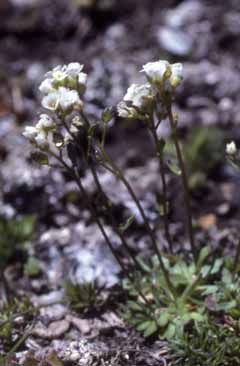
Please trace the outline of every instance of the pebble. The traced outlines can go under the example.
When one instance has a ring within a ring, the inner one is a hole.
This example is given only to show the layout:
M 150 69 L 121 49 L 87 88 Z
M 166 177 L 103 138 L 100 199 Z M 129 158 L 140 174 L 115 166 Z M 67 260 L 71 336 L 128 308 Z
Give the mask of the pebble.
M 192 49 L 193 43 L 193 41 L 191 37 L 185 32 L 172 28 L 165 27 L 161 27 L 158 32 L 157 34 L 157 38 L 160 45 L 168 52 L 174 55 L 183 57 L 189 55 Z

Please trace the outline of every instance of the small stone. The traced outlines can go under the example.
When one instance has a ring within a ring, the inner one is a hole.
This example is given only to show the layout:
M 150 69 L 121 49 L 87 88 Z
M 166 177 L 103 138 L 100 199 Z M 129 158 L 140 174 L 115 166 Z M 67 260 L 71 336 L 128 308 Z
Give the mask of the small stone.
M 202 17 L 203 13 L 203 4 L 198 0 L 188 0 L 183 2 L 175 8 L 171 10 L 168 10 L 166 14 L 166 22 L 169 26 L 174 27 L 179 27 L 183 26 L 187 24 L 191 24 L 195 23 Z
M 184 57 L 182 56 L 187 56 L 191 52 L 193 44 L 193 41 L 191 37 L 186 33 L 182 31 L 173 28 L 163 27 L 158 31 L 157 37 L 160 44 L 166 51 L 174 55 Z

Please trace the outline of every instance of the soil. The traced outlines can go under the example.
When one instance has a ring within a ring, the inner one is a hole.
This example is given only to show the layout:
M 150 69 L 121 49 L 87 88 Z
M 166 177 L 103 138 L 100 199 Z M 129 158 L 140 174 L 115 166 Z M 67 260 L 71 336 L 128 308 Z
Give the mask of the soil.
M 29 148 L 21 134 L 24 125 L 36 121 L 40 108 L 38 86 L 45 72 L 56 65 L 76 61 L 83 63 L 89 76 L 89 84 L 86 96 L 86 107 L 93 120 L 98 120 L 103 107 L 116 105 L 121 99 L 130 83 L 142 80 L 139 71 L 144 63 L 161 58 L 185 63 L 185 79 L 176 99 L 175 109 L 179 112 L 181 138 L 186 141 L 192 129 L 200 125 L 209 129 L 215 125 L 223 131 L 225 142 L 232 140 L 240 141 L 239 125 L 240 121 L 240 68 L 238 60 L 240 52 L 240 4 L 238 0 L 219 1 L 203 0 L 178 1 L 174 0 L 112 0 L 103 8 L 84 9 L 76 5 L 81 0 L 3 0 L 0 5 L 0 183 L 0 216 L 9 218 L 29 214 L 37 215 L 37 228 L 33 250 L 41 265 L 41 275 L 35 278 L 24 275 L 21 262 L 16 257 L 6 270 L 11 285 L 22 298 L 26 294 L 41 309 L 28 338 L 21 346 L 14 358 L 17 364 L 22 364 L 24 358 L 31 360 L 26 365 L 32 365 L 35 359 L 39 365 L 57 365 L 52 359 L 57 355 L 64 359 L 67 365 L 169 365 L 171 357 L 166 343 L 156 340 L 147 341 L 122 321 L 116 313 L 118 303 L 125 299 L 119 288 L 121 273 L 91 218 L 82 198 L 75 185 L 68 176 L 60 172 L 38 167 L 29 160 Z M 208 173 L 204 187 L 193 189 L 192 202 L 195 220 L 199 227 L 197 235 L 199 245 L 206 241 L 211 242 L 214 248 L 224 247 L 227 253 L 232 253 L 236 244 L 240 213 L 239 174 L 223 159 Z M 158 173 L 158 165 L 154 157 L 151 141 L 143 125 L 138 122 L 125 122 L 116 118 L 108 142 L 109 153 L 126 172 L 145 208 L 147 216 L 159 225 L 158 240 L 164 248 L 163 223 L 153 208 L 161 191 Z M 95 281 L 98 286 L 103 286 L 109 301 L 100 312 L 87 317 L 73 312 L 63 301 L 62 284 L 70 279 L 77 283 Z M 185 230 L 183 206 L 179 180 L 168 172 L 169 199 L 171 203 L 171 231 L 177 251 L 182 246 L 188 249 L 189 245 Z M 123 220 L 136 211 L 134 205 L 122 186 L 108 173 L 99 170 L 99 175 L 115 205 L 117 218 Z M 129 233 L 129 239 L 134 253 L 151 254 L 150 244 L 140 218 L 136 215 L 136 221 Z M 90 173 L 86 172 L 84 182 L 91 196 L 95 198 L 96 192 Z M 105 223 L 121 255 L 125 254 L 106 217 Z M 167 124 L 159 130 L 164 136 L 170 135 Z M 0 338 L 0 354 L 7 351 Z

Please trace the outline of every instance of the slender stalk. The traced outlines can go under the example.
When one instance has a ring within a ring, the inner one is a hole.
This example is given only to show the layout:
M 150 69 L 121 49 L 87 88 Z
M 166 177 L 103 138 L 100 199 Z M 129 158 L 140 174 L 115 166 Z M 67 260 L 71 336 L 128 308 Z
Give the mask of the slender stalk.
M 134 281 L 125 268 L 122 262 L 120 257 L 113 246 L 107 234 L 101 221 L 98 216 L 95 212 L 94 208 L 91 203 L 87 193 L 85 189 L 82 184 L 81 180 L 78 174 L 75 170 L 68 166 L 68 165 L 62 158 L 55 154 L 56 153 L 51 152 L 52 156 L 58 160 L 74 179 L 82 195 L 85 199 L 88 207 L 92 216 L 92 217 L 95 221 L 109 248 L 124 274 L 133 284 L 136 288 L 137 291 L 142 298 L 145 302 L 146 304 L 150 305 L 150 302 L 142 292 L 140 288 L 136 285 Z
M 5 274 L 3 270 L 1 270 L 0 273 L 0 283 L 2 283 L 2 286 L 5 297 L 6 302 L 9 303 L 11 299 L 11 291 L 8 284 L 7 280 L 5 276 Z
M 98 146 L 103 154 L 104 157 L 108 162 L 112 168 L 113 173 L 116 177 L 120 179 L 127 189 L 138 209 L 143 219 L 145 227 L 151 239 L 152 244 L 155 251 L 158 256 L 161 268 L 163 272 L 166 282 L 174 297 L 176 296 L 174 287 L 171 282 L 168 271 L 167 270 L 162 259 L 162 256 L 157 244 L 154 234 L 150 226 L 147 218 L 141 204 L 138 199 L 134 191 L 128 181 L 125 177 L 121 170 L 120 170 L 102 147 L 98 145 Z
M 237 248 L 236 253 L 234 260 L 233 269 L 233 274 L 236 274 L 237 268 L 239 262 L 240 256 L 240 239 L 239 239 Z
M 171 104 L 167 109 L 169 119 L 171 127 L 173 139 L 176 151 L 178 161 L 180 166 L 181 172 L 182 182 L 184 194 L 185 205 L 186 207 L 187 225 L 189 236 L 191 248 L 193 256 L 195 262 L 197 262 L 197 253 L 196 249 L 192 223 L 192 214 L 190 201 L 190 197 L 188 183 L 187 175 L 183 158 L 180 145 L 179 142 L 177 130 L 174 119 L 172 111 Z
M 121 231 L 113 221 L 113 217 L 112 217 L 111 213 L 107 215 L 110 219 L 115 232 L 116 232 L 120 239 L 123 246 L 127 252 L 130 256 L 136 267 L 137 268 L 138 268 L 140 272 L 142 272 L 142 268 L 141 267 L 136 259 L 136 257 L 132 254 L 131 249 L 128 244 L 124 236 L 121 232 Z M 100 182 L 98 178 L 98 176 L 94 166 L 91 166 L 91 170 L 94 178 L 95 183 L 98 189 L 98 190 L 105 199 L 105 201 L 110 203 L 110 207 L 112 204 L 112 203 L 109 199 L 104 191 Z
M 173 253 L 173 247 L 172 240 L 170 234 L 168 218 L 168 209 L 167 207 L 168 203 L 167 196 L 167 187 L 164 168 L 164 164 L 163 153 L 159 145 L 159 140 L 157 135 L 157 131 L 152 120 L 151 122 L 151 126 L 150 130 L 152 134 L 154 140 L 157 153 L 157 157 L 159 162 L 159 167 L 162 184 L 163 200 L 163 214 L 164 224 L 165 236 L 167 240 L 170 252 Z
M 142 273 L 142 269 L 135 257 L 132 253 L 130 248 L 125 238 L 122 234 L 120 230 L 117 226 L 113 221 L 113 217 L 112 217 L 111 213 L 108 213 L 108 216 L 112 224 L 114 230 L 119 237 L 123 246 L 131 258 L 137 269 L 138 268 Z M 112 205 L 112 204 L 103 189 L 98 177 L 95 167 L 91 162 L 89 166 L 96 186 L 99 193 L 100 193 L 102 198 L 104 198 L 105 202 L 108 207 Z M 86 162 L 86 157 L 76 137 L 71 131 L 65 121 L 63 121 L 63 124 L 67 131 L 73 139 L 81 151 L 82 155 Z
M 96 142 L 99 149 L 111 167 L 114 172 L 115 176 L 120 179 L 127 189 L 136 205 L 143 219 L 145 227 L 151 239 L 153 247 L 155 251 L 158 256 L 161 268 L 162 269 L 165 280 L 175 299 L 176 297 L 176 293 L 168 272 L 164 264 L 161 253 L 159 249 L 156 241 L 155 236 L 149 224 L 148 220 L 142 207 L 130 184 L 128 182 L 121 170 L 118 168 L 114 162 L 106 152 L 101 143 Z M 90 124 L 87 117 L 84 113 L 85 112 L 81 112 L 81 117 L 83 118 L 84 122 L 89 129 Z

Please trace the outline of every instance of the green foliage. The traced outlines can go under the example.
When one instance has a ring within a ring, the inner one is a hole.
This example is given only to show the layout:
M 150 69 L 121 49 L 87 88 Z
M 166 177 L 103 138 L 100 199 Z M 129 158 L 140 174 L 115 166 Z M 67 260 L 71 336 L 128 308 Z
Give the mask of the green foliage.
M 164 263 L 169 275 L 170 280 L 174 288 L 175 296 L 173 296 L 165 279 L 157 255 L 152 258 L 149 266 L 141 260 L 138 260 L 145 274 L 139 273 L 135 273 L 135 286 L 129 281 L 125 281 L 125 287 L 128 292 L 131 299 L 124 310 L 123 315 L 128 322 L 133 325 L 147 337 L 158 333 L 162 338 L 170 339 L 183 335 L 185 330 L 191 328 L 192 324 L 197 327 L 199 323 L 208 322 L 208 309 L 205 303 L 206 293 L 209 289 L 209 285 L 219 274 L 223 264 L 223 259 L 217 259 L 211 264 L 207 263 L 209 252 L 207 248 L 203 248 L 201 252 L 197 263 L 187 263 L 179 257 L 164 257 Z M 143 294 L 148 300 L 150 304 L 145 304 L 136 290 L 138 284 Z
M 235 366 L 240 365 L 240 338 L 238 333 L 225 325 L 217 325 L 215 324 L 211 325 L 202 323 L 190 333 L 185 333 L 177 340 L 169 344 L 174 351 L 174 355 L 175 361 L 170 364 L 173 366 L 203 366 L 207 365 L 216 366 Z
M 217 167 L 224 159 L 225 148 L 224 141 L 224 134 L 219 128 L 215 127 L 198 127 L 193 129 L 190 133 L 186 142 L 184 145 L 184 154 L 189 173 L 189 184 L 192 189 L 204 186 L 206 182 L 207 177 L 213 169 Z
M 214 284 L 206 287 L 204 294 L 208 296 L 211 303 L 211 310 L 217 312 L 221 312 L 228 315 L 237 320 L 239 320 L 240 316 L 240 279 L 239 275 L 234 275 L 228 268 L 224 268 L 222 272 L 221 279 Z
M 207 174 L 220 163 L 223 161 L 224 157 L 225 150 L 224 139 L 224 135 L 222 131 L 218 128 L 214 127 L 197 127 L 191 131 L 186 143 L 184 146 L 184 152 L 186 160 L 187 165 L 189 170 L 192 174 L 200 172 Z
M 92 282 L 91 283 L 75 284 L 69 281 L 65 285 L 65 293 L 66 299 L 72 309 L 82 314 L 86 314 L 95 311 L 99 311 L 104 304 L 105 303 L 105 299 L 102 292 L 102 288 L 97 288 L 96 284 Z
M 0 308 L 0 340 L 4 345 L 5 350 L 10 350 L 13 346 L 13 345 L 17 343 L 18 339 L 21 339 L 25 327 L 32 318 L 36 313 L 36 311 L 27 297 L 21 299 L 15 298 L 9 303 L 4 303 Z M 21 319 L 20 323 L 16 319 Z
M 24 266 L 24 273 L 26 276 L 33 277 L 38 277 L 40 275 L 41 271 L 40 263 L 38 259 L 34 257 L 29 257 L 25 265 Z
M 9 261 L 13 259 L 15 254 L 17 250 L 25 250 L 29 248 L 33 234 L 35 226 L 35 218 L 32 216 L 26 216 L 21 219 L 13 219 L 9 220 L 2 218 L 0 220 L 0 270 L 2 271 L 9 262 Z

